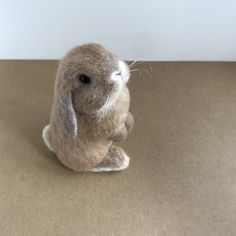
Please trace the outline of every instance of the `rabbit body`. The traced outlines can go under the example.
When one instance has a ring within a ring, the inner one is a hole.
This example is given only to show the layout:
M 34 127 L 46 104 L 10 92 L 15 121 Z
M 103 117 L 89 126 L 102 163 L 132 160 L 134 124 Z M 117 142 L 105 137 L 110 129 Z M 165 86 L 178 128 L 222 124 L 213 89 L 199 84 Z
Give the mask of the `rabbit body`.
M 55 92 L 49 125 L 44 128 L 43 133 L 43 137 L 46 144 L 51 151 L 55 152 L 59 160 L 66 166 L 75 171 L 91 171 L 95 172 L 106 171 L 122 170 L 128 167 L 129 163 L 129 158 L 118 144 L 126 139 L 128 132 L 133 128 L 133 117 L 129 111 L 130 101 L 129 91 L 126 85 L 128 78 L 123 82 L 124 79 L 113 74 L 113 79 L 111 75 L 114 70 L 119 72 L 120 62 L 115 55 L 112 54 L 100 45 L 94 44 L 84 46 L 89 50 L 92 46 L 92 53 L 93 57 L 97 56 L 97 60 L 101 62 L 92 75 L 94 79 L 98 72 L 105 72 L 99 77 L 100 81 L 91 89 L 89 83 L 95 83 L 95 80 L 88 83 L 88 75 L 81 77 L 82 63 L 75 66 L 79 70 L 80 81 L 83 77 L 82 84 L 72 74 L 66 75 L 66 71 L 73 66 L 73 60 L 78 61 L 80 54 L 79 48 L 72 49 L 61 62 L 59 66 L 55 88 Z M 123 63 L 123 74 L 129 77 L 128 68 Z M 89 93 L 89 88 L 92 92 L 83 103 L 84 98 Z M 112 58 L 114 62 L 108 66 L 108 60 Z M 98 90 L 100 85 L 105 87 L 102 91 Z M 91 56 L 91 51 L 84 55 Z M 106 66 L 111 69 L 104 69 Z M 104 54 L 100 58 L 100 54 Z M 69 80 L 65 80 L 68 76 Z M 71 71 L 76 70 L 72 68 Z

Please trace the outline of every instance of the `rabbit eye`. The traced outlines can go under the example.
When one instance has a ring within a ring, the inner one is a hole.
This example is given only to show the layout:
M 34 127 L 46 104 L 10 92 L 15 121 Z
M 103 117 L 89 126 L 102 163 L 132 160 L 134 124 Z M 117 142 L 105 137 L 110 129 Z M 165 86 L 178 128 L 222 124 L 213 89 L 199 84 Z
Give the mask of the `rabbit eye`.
M 88 75 L 82 74 L 79 76 L 79 81 L 84 84 L 89 84 L 91 81 L 90 77 L 86 76 Z

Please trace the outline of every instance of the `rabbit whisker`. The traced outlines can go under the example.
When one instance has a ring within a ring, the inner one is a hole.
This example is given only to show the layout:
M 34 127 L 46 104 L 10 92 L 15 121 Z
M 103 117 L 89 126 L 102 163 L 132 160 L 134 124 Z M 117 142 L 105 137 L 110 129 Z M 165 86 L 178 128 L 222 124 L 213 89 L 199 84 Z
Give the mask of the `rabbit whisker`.
M 136 62 L 137 64 L 138 60 L 136 60 L 131 63 L 127 65 L 129 66 L 127 67 L 132 68 L 133 64 L 134 66 Z
M 152 66 L 149 62 L 139 61 L 135 61 L 129 65 L 130 70 L 131 69 L 138 65 L 145 64 L 143 65 L 148 65 L 150 71 L 152 72 L 153 70 Z
M 131 74 L 133 72 L 139 72 L 141 76 L 142 71 L 143 72 L 146 72 L 151 79 L 152 77 L 152 73 L 146 69 L 142 68 L 137 68 L 139 69 L 132 69 L 130 70 Z
M 100 121 L 107 113 L 109 109 L 113 104 L 119 94 L 119 91 L 114 93 L 114 91 L 112 91 L 108 96 L 105 103 L 104 104 L 96 113 L 97 119 L 98 117 L 98 121 Z

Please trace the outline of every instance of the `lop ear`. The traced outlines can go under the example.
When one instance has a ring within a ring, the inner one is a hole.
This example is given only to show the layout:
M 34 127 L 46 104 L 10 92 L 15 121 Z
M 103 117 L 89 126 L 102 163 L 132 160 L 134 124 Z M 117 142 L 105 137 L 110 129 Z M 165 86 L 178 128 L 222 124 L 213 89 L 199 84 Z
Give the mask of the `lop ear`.
M 56 107 L 58 114 L 59 117 L 64 127 L 68 134 L 74 138 L 77 136 L 77 120 L 76 116 L 72 102 L 72 98 L 71 91 L 64 91 L 63 93 L 58 96 L 57 100 Z

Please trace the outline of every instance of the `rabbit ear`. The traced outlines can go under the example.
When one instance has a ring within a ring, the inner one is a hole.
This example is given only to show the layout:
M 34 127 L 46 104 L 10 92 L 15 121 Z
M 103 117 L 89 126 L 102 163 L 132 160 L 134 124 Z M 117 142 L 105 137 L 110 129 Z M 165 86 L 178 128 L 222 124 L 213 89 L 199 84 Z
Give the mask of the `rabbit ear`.
M 75 137 L 77 136 L 77 120 L 75 112 L 73 106 L 72 102 L 72 98 L 71 91 L 66 91 L 68 92 L 65 92 L 58 97 L 56 107 L 59 117 L 65 129 L 70 136 Z

